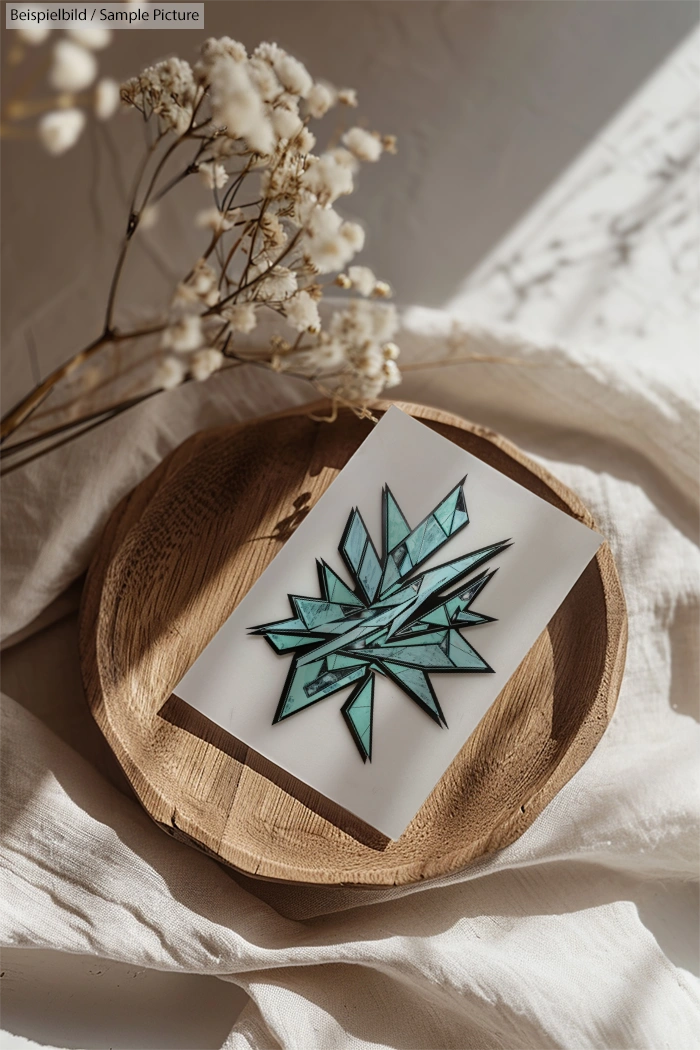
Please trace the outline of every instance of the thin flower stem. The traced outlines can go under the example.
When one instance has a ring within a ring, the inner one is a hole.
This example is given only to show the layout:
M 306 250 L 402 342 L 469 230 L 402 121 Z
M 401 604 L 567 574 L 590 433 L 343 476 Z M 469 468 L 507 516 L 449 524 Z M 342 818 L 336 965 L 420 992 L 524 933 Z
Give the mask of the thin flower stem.
M 166 163 L 175 151 L 189 136 L 189 132 L 185 132 L 184 134 L 173 141 L 164 152 L 157 164 L 149 183 L 139 210 L 139 215 L 143 209 L 148 202 L 157 180 Z M 199 154 L 203 147 L 200 147 Z
M 198 169 L 196 165 L 198 156 L 201 154 L 202 146 L 189 166 L 177 175 L 172 178 L 156 195 L 151 203 L 155 204 L 159 203 L 169 192 L 189 175 L 196 173 Z
M 135 211 L 138 192 L 142 180 L 144 176 L 151 158 L 161 138 L 159 135 L 150 145 L 136 173 L 129 200 L 126 235 L 122 241 L 110 284 L 105 313 L 105 334 L 112 329 L 114 310 L 118 288 L 130 243 L 138 224 L 138 218 Z
M 240 187 L 246 176 L 250 171 L 252 164 L 252 156 L 247 162 L 245 168 L 239 173 L 232 184 L 227 190 L 222 201 L 222 211 L 228 211 Z
M 267 197 L 263 203 L 252 231 L 250 247 L 242 276 L 239 282 L 238 292 L 240 292 L 242 287 L 245 287 L 253 257 L 256 239 L 259 232 L 264 215 L 269 202 Z
M 221 274 L 219 280 L 219 287 L 220 289 L 224 279 L 227 275 L 228 268 L 234 256 L 245 236 L 248 227 L 246 223 L 242 234 L 234 243 L 229 252 L 221 269 Z

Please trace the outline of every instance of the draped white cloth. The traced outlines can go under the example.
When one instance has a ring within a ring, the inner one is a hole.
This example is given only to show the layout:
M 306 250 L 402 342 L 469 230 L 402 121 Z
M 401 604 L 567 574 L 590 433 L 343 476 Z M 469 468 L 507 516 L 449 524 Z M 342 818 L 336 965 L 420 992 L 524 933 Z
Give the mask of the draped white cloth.
M 463 338 L 464 350 L 521 357 L 529 366 L 472 364 L 412 373 L 400 396 L 447 408 L 501 430 L 581 494 L 613 548 L 627 598 L 630 634 L 626 672 L 613 722 L 590 760 L 515 844 L 453 877 L 409 888 L 375 891 L 284 887 L 236 876 L 158 830 L 111 774 L 100 740 L 81 704 L 71 600 L 55 601 L 83 570 L 110 508 L 173 447 L 196 429 L 302 402 L 306 390 L 252 370 L 181 389 L 8 477 L 4 485 L 4 631 L 32 637 L 8 650 L 8 665 L 20 650 L 42 675 L 41 698 L 13 671 L 3 701 L 1 944 L 97 955 L 143 967 L 214 975 L 244 988 L 251 998 L 223 1045 L 233 1048 L 405 1048 L 694 1050 L 700 1029 L 696 912 L 698 817 L 698 672 L 696 649 L 700 588 L 696 540 L 698 419 L 690 353 L 610 355 L 471 330 Z M 401 341 L 408 359 L 443 358 L 454 341 L 451 316 L 415 309 L 406 315 Z

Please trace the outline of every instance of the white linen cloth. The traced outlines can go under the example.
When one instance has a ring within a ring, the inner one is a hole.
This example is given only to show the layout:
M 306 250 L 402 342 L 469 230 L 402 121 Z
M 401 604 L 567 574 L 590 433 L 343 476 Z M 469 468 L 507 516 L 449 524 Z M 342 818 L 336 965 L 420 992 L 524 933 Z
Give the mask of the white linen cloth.
M 99 955 L 139 966 L 215 975 L 245 988 L 251 999 L 223 1045 L 233 1048 L 443 1048 L 691 1050 L 699 1045 L 700 989 L 694 968 L 696 935 L 698 687 L 695 643 L 700 602 L 696 540 L 698 416 L 688 355 L 619 354 L 542 346 L 511 335 L 466 331 L 463 350 L 521 356 L 533 366 L 471 364 L 410 374 L 400 396 L 444 407 L 504 432 L 581 494 L 613 548 L 628 602 L 630 637 L 625 675 L 614 720 L 592 757 L 516 843 L 455 876 L 414 887 L 378 891 L 284 887 L 230 874 L 209 858 L 167 837 L 104 773 L 103 752 L 83 733 L 73 653 L 51 641 L 52 631 L 75 632 L 65 620 L 31 640 L 53 685 L 43 721 L 31 713 L 32 697 L 3 698 L 3 762 L 1 943 Z M 111 506 L 188 434 L 202 427 L 301 402 L 306 390 L 252 370 L 179 390 L 8 477 L 4 485 L 5 633 L 23 632 L 84 568 Z M 453 318 L 438 311 L 412 310 L 405 317 L 401 341 L 408 359 L 443 358 L 454 344 Z

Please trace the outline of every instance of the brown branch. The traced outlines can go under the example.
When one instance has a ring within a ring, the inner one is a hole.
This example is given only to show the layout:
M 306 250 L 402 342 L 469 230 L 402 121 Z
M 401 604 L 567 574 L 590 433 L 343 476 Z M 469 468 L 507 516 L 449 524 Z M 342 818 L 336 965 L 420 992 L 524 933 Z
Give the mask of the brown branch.
M 115 332 L 104 333 L 62 365 L 56 369 L 6 414 L 0 422 L 0 444 L 8 437 L 23 423 L 29 418 L 49 394 L 56 384 L 70 375 L 104 346 L 114 342 L 126 341 L 161 332 L 165 329 L 166 324 L 159 324 L 151 327 L 124 333 Z
M 69 434 L 62 440 L 53 444 L 48 449 L 43 449 L 0 471 L 0 476 L 4 476 L 59 448 L 112 419 L 158 394 L 163 392 L 163 388 L 157 388 L 129 400 L 104 409 L 100 412 L 69 423 L 51 432 L 36 436 L 21 444 L 23 448 L 37 444 L 53 435 L 71 428 L 75 429 L 85 423 L 90 423 L 76 433 Z M 218 370 L 222 372 L 228 371 L 241 366 L 238 362 Z M 20 450 L 20 444 L 6 450 L 6 455 Z M 194 381 L 190 376 L 181 385 Z
M 3 417 L 0 423 L 0 442 L 5 440 L 20 424 L 26 421 L 59 381 L 67 377 L 105 345 L 111 339 L 103 334 L 64 364 L 55 370 Z

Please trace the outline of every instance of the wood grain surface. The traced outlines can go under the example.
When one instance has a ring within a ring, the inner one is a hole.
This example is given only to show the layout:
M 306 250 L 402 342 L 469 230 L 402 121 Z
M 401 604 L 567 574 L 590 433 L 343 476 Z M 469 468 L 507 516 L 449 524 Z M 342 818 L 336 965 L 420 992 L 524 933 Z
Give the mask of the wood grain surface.
M 605 543 L 400 839 L 392 842 L 260 756 L 173 695 L 176 684 L 368 434 L 372 424 L 344 411 L 333 425 L 312 418 L 307 408 L 260 421 L 201 432 L 183 443 L 116 507 L 100 540 L 82 596 L 80 635 L 83 676 L 90 709 L 144 807 L 162 828 L 245 873 L 268 879 L 314 884 L 375 886 L 410 883 L 450 873 L 516 839 L 592 753 L 613 714 L 623 671 L 627 631 L 624 598 L 610 550 Z M 595 523 L 575 494 L 499 435 L 440 411 L 413 405 L 399 405 L 428 426 L 590 527 Z

